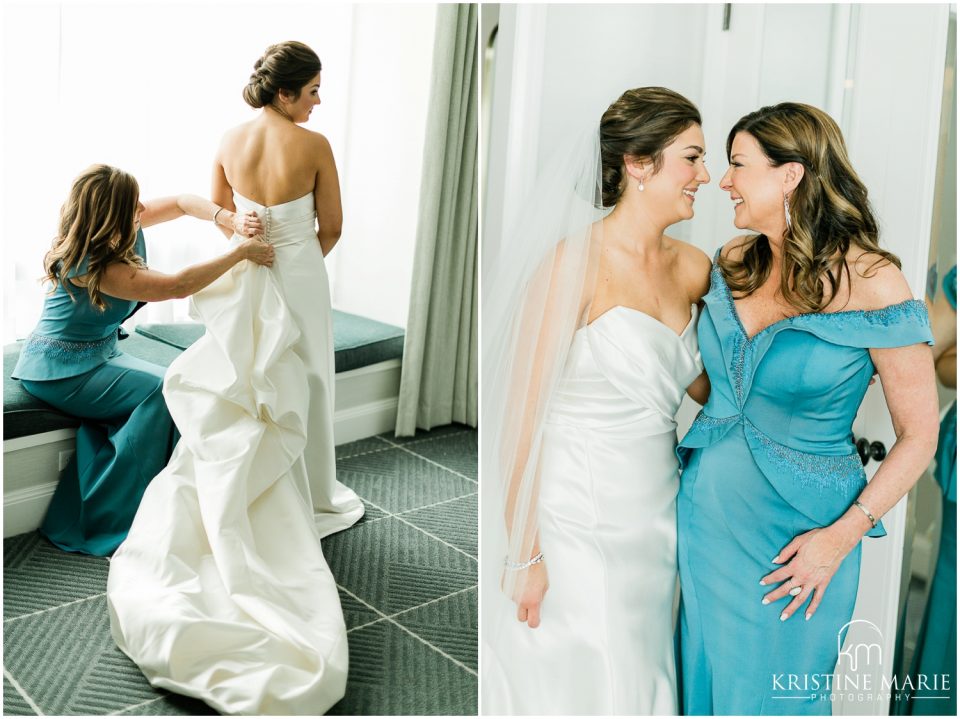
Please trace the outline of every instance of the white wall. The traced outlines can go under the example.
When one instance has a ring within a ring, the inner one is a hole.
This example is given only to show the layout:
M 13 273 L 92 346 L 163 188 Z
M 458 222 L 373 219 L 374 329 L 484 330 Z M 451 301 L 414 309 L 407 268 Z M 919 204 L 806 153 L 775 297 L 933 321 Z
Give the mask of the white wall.
M 652 85 L 669 87 L 698 103 L 703 60 L 706 5 L 551 5 L 547 16 L 540 126 L 538 165 L 542 166 L 550 156 L 550 150 L 571 124 L 577 128 L 598 119 L 604 110 L 627 89 Z

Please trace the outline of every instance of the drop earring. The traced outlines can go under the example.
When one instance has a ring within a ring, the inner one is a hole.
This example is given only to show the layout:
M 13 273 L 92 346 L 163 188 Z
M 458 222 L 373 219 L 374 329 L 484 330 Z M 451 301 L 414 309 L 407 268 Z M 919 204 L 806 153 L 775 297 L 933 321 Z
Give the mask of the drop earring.
M 638 184 L 638 191 L 643 192 L 645 188 L 644 187 L 643 179 L 641 178 Z
M 789 231 L 792 227 L 792 223 L 790 211 L 789 206 L 789 199 L 785 194 L 783 200 L 786 226 Z

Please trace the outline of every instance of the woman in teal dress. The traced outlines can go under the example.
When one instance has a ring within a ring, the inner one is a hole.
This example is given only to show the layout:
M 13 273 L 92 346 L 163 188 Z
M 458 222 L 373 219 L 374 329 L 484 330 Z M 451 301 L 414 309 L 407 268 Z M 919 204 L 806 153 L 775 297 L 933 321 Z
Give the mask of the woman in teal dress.
M 948 691 L 912 691 L 901 692 L 895 705 L 895 714 L 957 716 L 956 669 L 957 665 L 956 542 L 957 515 L 956 478 L 957 439 L 957 408 L 954 400 L 941 421 L 934 476 L 942 491 L 942 521 L 938 557 L 927 603 L 909 673 L 914 687 L 919 686 L 919 676 L 925 676 L 930 687 L 935 675 L 947 675 L 950 687 Z M 956 340 L 957 268 L 955 264 L 944 279 L 942 295 L 933 302 L 932 318 L 937 344 L 935 352 L 937 377 L 943 385 L 952 389 L 956 389 Z
M 907 492 L 933 456 L 938 411 L 925 304 L 912 298 L 896 257 L 878 247 L 877 228 L 863 186 L 850 165 L 839 129 L 825 113 L 807 105 L 784 103 L 746 115 L 732 128 L 726 145 L 730 166 L 720 184 L 735 204 L 735 225 L 758 233 L 733 240 L 718 253 L 698 328 L 702 358 L 712 386 L 710 398 L 677 450 L 684 468 L 678 502 L 678 552 L 682 595 L 681 624 L 682 707 L 684 714 L 830 714 L 831 704 L 825 678 L 834 672 L 845 625 L 851 620 L 858 587 L 861 537 L 885 534 L 879 518 Z M 879 372 L 898 438 L 869 487 L 852 439 L 851 425 L 874 372 Z
M 164 368 L 122 353 L 117 342 L 125 336 L 119 325 L 146 302 L 185 297 L 201 289 L 244 258 L 263 264 L 272 264 L 273 247 L 251 238 L 221 256 L 170 275 L 147 269 L 143 228 L 187 214 L 230 226 L 253 238 L 262 228 L 255 214 L 240 216 L 192 194 L 140 203 L 137 180 L 123 171 L 104 165 L 93 165 L 74 181 L 70 195 L 61 210 L 59 233 L 44 261 L 46 277 L 54 286 L 46 297 L 40 321 L 23 345 L 13 376 L 30 394 L 65 412 L 80 418 L 75 455 L 64 470 L 39 531 L 64 550 L 99 555 L 111 554 L 125 538 L 146 485 L 165 466 L 178 436 L 161 394 Z

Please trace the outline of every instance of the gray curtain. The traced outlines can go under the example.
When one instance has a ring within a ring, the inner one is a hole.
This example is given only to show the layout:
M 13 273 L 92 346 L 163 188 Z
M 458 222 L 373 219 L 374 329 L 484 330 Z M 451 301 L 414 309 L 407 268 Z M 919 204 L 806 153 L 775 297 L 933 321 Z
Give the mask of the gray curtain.
M 438 6 L 430 103 L 428 112 L 414 269 L 404 350 L 396 435 L 411 436 L 417 427 L 424 429 L 455 422 L 476 426 L 478 411 L 478 331 L 477 230 L 478 201 L 477 172 L 478 104 L 477 79 L 477 4 L 447 4 Z

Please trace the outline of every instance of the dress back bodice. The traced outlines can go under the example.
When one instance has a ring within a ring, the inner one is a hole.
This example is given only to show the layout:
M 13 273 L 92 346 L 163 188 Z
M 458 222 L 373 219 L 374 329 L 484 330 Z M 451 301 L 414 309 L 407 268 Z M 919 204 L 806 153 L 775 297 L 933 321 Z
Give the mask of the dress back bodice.
M 254 211 L 261 218 L 264 228 L 263 239 L 276 247 L 280 247 L 312 239 L 316 242 L 316 216 L 314 195 L 310 193 L 291 201 L 276 205 L 264 206 L 234 192 L 234 201 L 238 212 Z
M 61 281 L 53 291 L 46 296 L 40 320 L 24 344 L 16 367 L 12 376 L 19 379 L 38 380 L 59 379 L 79 375 L 100 365 L 116 352 L 118 338 L 124 336 L 119 326 L 145 303 L 103 295 L 105 309 L 101 310 L 92 303 L 85 287 L 74 285 L 66 286 L 67 281 Z M 142 229 L 138 229 L 134 252 L 146 261 L 146 247 Z M 86 273 L 86 259 L 78 267 L 69 273 L 67 279 Z
M 550 403 L 549 420 L 587 427 L 612 429 L 618 427 L 645 434 L 655 434 L 675 429 L 675 415 L 686 389 L 702 370 L 697 344 L 696 324 L 698 311 L 695 305 L 691 308 L 691 320 L 680 335 L 648 314 L 622 306 L 614 307 L 575 333 L 559 384 Z

